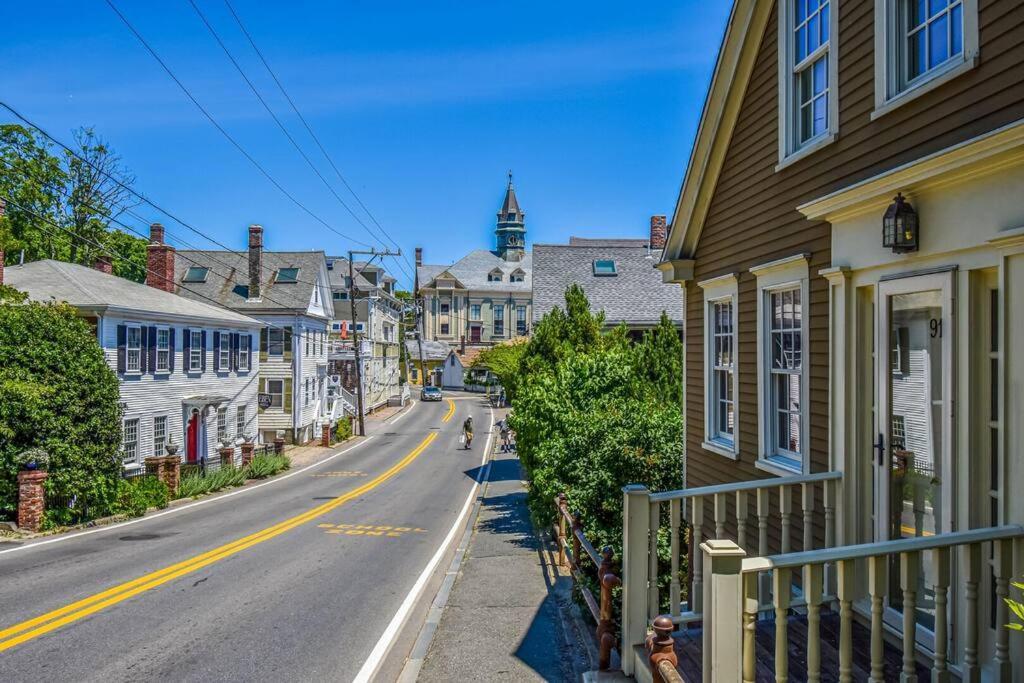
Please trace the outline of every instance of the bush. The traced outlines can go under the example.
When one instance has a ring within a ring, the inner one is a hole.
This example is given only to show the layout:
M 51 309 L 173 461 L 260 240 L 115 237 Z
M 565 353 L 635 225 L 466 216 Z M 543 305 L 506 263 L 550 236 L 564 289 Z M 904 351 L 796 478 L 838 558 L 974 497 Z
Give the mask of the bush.
M 275 475 L 279 472 L 290 468 L 290 461 L 288 457 L 283 455 L 268 454 L 256 456 L 246 469 L 248 478 L 255 479 L 260 479 Z
M 339 442 L 344 441 L 352 437 L 353 433 L 351 418 L 344 417 L 338 421 L 334 431 L 334 441 Z
M 251 463 L 243 468 L 223 467 L 205 474 L 198 472 L 184 476 L 180 481 L 177 494 L 177 499 L 192 498 L 244 484 L 247 479 L 262 479 L 276 474 L 291 467 L 290 459 L 286 456 L 273 454 L 262 454 L 255 457 Z
M 123 479 L 119 481 L 116 499 L 111 508 L 111 514 L 124 514 L 132 516 L 142 516 L 149 508 L 167 508 L 169 498 L 167 486 L 157 478 L 152 476 L 143 476 L 132 479 Z

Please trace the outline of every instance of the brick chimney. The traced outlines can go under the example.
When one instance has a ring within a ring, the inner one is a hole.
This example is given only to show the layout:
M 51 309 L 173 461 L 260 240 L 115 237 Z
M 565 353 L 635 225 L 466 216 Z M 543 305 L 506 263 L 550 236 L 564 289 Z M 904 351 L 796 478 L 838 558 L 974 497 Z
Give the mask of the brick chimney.
M 664 215 L 655 215 L 650 217 L 650 232 L 649 245 L 651 249 L 664 249 L 667 236 L 667 217 Z
M 423 247 L 415 247 L 415 264 L 417 267 L 422 265 Z
M 147 246 L 147 267 L 146 284 L 157 289 L 172 293 L 174 292 L 175 249 L 165 243 L 165 235 L 164 226 L 158 222 L 150 225 L 150 242 Z
M 263 232 L 262 226 L 253 224 L 249 226 L 248 261 L 248 273 L 249 277 L 248 300 L 258 300 L 261 296 L 262 266 Z
M 112 276 L 112 261 L 110 257 L 105 255 L 99 255 L 94 262 L 94 268 L 99 271 Z

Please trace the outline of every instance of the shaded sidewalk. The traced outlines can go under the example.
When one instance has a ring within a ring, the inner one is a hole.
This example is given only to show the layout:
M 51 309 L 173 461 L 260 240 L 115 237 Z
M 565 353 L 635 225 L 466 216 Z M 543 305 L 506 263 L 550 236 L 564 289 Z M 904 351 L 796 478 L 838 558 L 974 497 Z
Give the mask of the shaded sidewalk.
M 571 579 L 558 570 L 551 547 L 537 536 L 530 520 L 518 456 L 497 452 L 492 460 L 471 540 L 419 673 L 419 681 L 522 680 L 579 681 L 579 673 L 589 667 L 585 645 L 578 645 L 571 612 Z

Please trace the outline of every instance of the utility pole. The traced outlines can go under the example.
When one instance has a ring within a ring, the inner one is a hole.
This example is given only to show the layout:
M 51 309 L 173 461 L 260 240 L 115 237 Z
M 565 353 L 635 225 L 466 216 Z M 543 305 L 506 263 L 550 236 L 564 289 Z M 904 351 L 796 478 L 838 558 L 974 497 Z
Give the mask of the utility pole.
M 357 315 L 355 296 L 355 288 L 353 264 L 353 255 L 370 255 L 367 265 L 378 256 L 400 256 L 402 251 L 394 252 L 386 250 L 380 253 L 374 249 L 369 251 L 361 250 L 348 250 L 349 276 L 349 286 L 348 290 L 350 303 L 353 347 L 356 378 L 356 392 L 359 434 L 365 437 L 365 422 L 363 398 L 362 372 L 360 355 L 359 338 L 356 331 Z M 369 319 L 369 308 L 368 309 L 368 321 Z

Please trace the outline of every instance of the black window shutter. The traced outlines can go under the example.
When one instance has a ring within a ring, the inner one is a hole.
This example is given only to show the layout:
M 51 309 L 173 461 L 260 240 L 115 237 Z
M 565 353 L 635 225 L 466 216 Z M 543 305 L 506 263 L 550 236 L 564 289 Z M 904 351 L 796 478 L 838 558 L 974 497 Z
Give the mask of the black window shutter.
M 140 337 L 139 356 L 139 370 L 141 374 L 145 374 L 148 369 L 147 365 L 148 357 L 148 328 L 142 325 L 139 332 Z
M 201 333 L 201 350 L 202 348 L 200 370 L 205 373 L 207 366 L 206 358 L 207 344 L 207 334 L 206 330 L 202 330 Z
M 261 361 L 266 361 L 268 352 L 268 328 L 265 327 L 260 330 L 259 341 L 259 352 Z
M 220 345 L 221 333 L 218 331 L 214 331 L 213 336 L 214 369 L 217 373 L 225 369 L 221 367 L 220 354 Z
M 123 374 L 126 370 L 126 325 L 117 325 L 117 371 Z
M 283 342 L 284 346 L 283 351 L 283 356 L 284 360 L 292 360 L 293 356 L 292 345 L 292 326 L 284 326 L 283 330 Z
M 233 372 L 238 370 L 238 361 L 240 337 L 239 333 L 231 333 L 230 342 L 230 368 Z
M 175 328 L 169 328 L 169 353 L 168 372 L 174 372 L 175 348 Z
M 183 328 L 183 371 L 188 372 L 192 371 L 191 362 L 190 357 L 191 359 L 191 330 L 188 328 Z
M 157 368 L 156 358 L 157 342 L 157 330 L 155 326 L 150 326 L 148 336 L 148 346 L 149 366 L 149 370 L 152 374 L 156 374 Z

